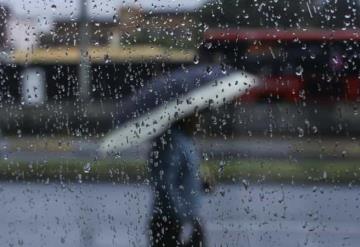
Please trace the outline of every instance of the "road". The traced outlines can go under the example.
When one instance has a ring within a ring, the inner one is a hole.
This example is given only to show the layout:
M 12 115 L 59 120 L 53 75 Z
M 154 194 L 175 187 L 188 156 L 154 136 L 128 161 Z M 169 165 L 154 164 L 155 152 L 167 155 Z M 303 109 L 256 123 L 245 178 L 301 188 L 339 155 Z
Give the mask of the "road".
M 247 189 L 242 185 L 221 185 L 212 193 L 203 196 L 201 212 L 205 223 L 209 246 L 242 246 L 256 247 L 321 246 L 332 247 L 360 245 L 360 191 L 358 187 L 346 186 L 342 187 L 284 186 L 274 184 L 272 185 L 250 185 Z M 151 194 L 149 188 L 143 185 L 81 184 L 77 183 L 67 184 L 12 183 L 4 182 L 0 184 L 0 246 L 53 246 L 97 246 L 102 247 L 119 246 L 123 247 L 134 246 L 146 246 L 146 224 L 151 202 Z

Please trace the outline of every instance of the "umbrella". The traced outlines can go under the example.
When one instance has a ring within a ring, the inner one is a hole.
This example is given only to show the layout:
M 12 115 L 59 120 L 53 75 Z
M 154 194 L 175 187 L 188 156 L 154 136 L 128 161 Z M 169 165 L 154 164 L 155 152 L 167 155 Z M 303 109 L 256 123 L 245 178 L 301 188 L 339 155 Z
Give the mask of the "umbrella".
M 100 152 L 104 154 L 111 154 L 118 153 L 126 149 L 149 140 L 162 133 L 174 123 L 180 119 L 187 117 L 193 114 L 197 111 L 212 107 L 218 107 L 244 94 L 250 89 L 254 87 L 258 84 L 258 78 L 243 71 L 239 71 L 232 69 L 225 69 L 221 66 L 211 65 L 199 65 L 184 69 L 176 70 L 164 76 L 155 79 L 148 83 L 134 94 L 125 99 L 120 105 L 120 109 L 118 113 L 119 125 L 117 129 L 111 132 L 105 137 L 100 146 Z

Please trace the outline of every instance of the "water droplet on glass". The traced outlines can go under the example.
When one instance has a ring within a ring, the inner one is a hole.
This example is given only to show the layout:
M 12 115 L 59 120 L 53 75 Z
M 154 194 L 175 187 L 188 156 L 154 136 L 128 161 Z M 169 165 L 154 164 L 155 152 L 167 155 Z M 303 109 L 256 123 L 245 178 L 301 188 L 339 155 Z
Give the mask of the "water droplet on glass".
M 297 128 L 298 130 L 298 137 L 302 138 L 303 136 L 304 138 L 304 129 L 299 127 Z
M 206 42 L 208 43 L 204 43 L 206 44 L 204 45 L 206 49 L 211 49 L 212 47 L 212 43 L 210 42 Z
M 105 64 L 107 64 L 111 62 L 110 58 L 111 57 L 107 54 L 104 55 L 104 60 Z
M 297 76 L 302 76 L 303 72 L 303 67 L 300 65 L 296 67 L 296 71 L 295 72 Z
M 194 64 L 198 64 L 199 62 L 199 56 L 197 55 L 195 55 L 193 61 Z
M 89 173 L 91 170 L 91 163 L 89 162 L 88 162 L 84 165 L 83 169 L 85 174 L 86 173 Z
M 246 191 L 247 190 L 249 186 L 249 181 L 248 181 L 244 179 L 243 178 L 242 183 L 244 187 Z
M 327 177 L 327 171 L 324 171 L 323 174 L 323 179 L 326 179 Z
M 317 126 L 312 126 L 312 130 L 314 134 L 318 133 L 318 129 Z
M 78 183 L 80 183 L 81 185 L 82 181 L 82 174 L 78 174 L 77 179 L 78 177 Z
M 192 39 L 192 33 L 190 32 L 189 31 L 186 35 L 188 41 L 191 41 Z
M 213 71 L 211 66 L 208 66 L 206 69 L 207 74 L 210 75 L 211 75 Z
M 209 158 L 207 153 L 203 153 L 203 158 L 206 162 L 207 160 L 208 162 Z
M 227 70 L 226 72 L 226 65 L 222 63 L 221 66 L 221 72 L 224 74 L 226 74 Z
M 117 17 L 116 15 L 113 15 L 113 22 L 116 23 L 118 18 Z
M 221 189 L 219 192 L 222 197 L 224 197 L 226 193 L 225 190 Z
M 219 166 L 218 172 L 222 174 L 223 174 L 225 165 L 225 162 L 224 161 L 220 161 Z
M 52 11 L 55 12 L 57 8 L 58 7 L 54 4 L 52 4 L 51 7 Z
M 353 106 L 353 113 L 356 117 L 358 114 L 358 107 L 357 106 Z
M 333 57 L 332 60 L 334 64 L 338 64 L 339 62 L 337 57 Z

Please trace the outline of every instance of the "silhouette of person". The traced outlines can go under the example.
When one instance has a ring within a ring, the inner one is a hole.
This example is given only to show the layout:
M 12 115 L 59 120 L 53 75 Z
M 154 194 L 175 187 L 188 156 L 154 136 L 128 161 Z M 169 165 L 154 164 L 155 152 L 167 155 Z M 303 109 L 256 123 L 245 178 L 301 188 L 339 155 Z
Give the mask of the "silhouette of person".
M 201 185 L 199 168 L 200 164 L 200 157 L 192 139 L 193 128 L 194 121 L 190 118 L 186 118 L 178 121 L 162 134 L 155 138 L 153 142 L 148 163 L 151 177 L 151 182 L 154 192 L 154 200 L 150 225 L 150 246 L 204 246 L 204 236 L 200 222 L 199 215 L 199 198 L 201 191 Z M 191 232 L 190 236 L 180 238 L 186 226 L 190 228 Z

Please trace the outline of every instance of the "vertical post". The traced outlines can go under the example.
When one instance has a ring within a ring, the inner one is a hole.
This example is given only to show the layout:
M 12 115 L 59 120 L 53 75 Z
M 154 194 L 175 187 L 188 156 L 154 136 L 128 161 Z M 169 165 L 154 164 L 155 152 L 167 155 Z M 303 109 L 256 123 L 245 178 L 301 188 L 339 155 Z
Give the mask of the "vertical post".
M 90 43 L 90 37 L 91 33 L 88 24 L 88 13 L 87 15 L 88 0 L 81 0 L 79 23 L 79 38 L 80 54 L 79 77 L 79 87 L 80 99 L 81 103 L 85 103 L 89 101 L 90 95 L 90 87 L 91 69 L 91 65 L 88 52 Z M 86 201 L 87 197 L 84 197 L 83 202 L 81 206 L 80 213 L 81 224 L 80 235 L 80 247 L 90 247 L 94 246 L 95 228 L 95 223 L 90 209 L 91 205 L 88 201 Z
M 91 66 L 88 54 L 89 45 L 90 41 L 90 36 L 88 22 L 88 17 L 87 10 L 88 0 L 80 0 L 80 7 L 79 30 L 79 38 L 80 54 L 79 77 L 79 86 L 80 98 L 83 103 L 89 100 L 90 94 L 90 86 L 91 70 Z

